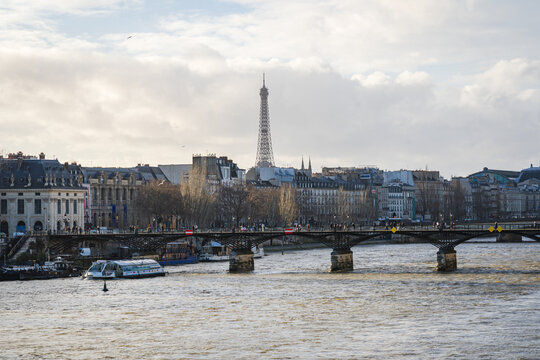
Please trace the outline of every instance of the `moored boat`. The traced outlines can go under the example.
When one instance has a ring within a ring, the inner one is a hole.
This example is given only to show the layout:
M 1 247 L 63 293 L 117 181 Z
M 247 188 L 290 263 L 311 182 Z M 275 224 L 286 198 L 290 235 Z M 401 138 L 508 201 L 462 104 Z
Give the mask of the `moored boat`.
M 61 258 L 58 258 L 51 262 L 45 262 L 44 265 L 35 264 L 32 266 L 18 266 L 2 267 L 0 270 L 0 281 L 4 280 L 35 280 L 59 278 L 71 277 L 76 276 L 80 276 L 78 269 L 73 268 L 72 264 Z
M 93 262 L 91 266 L 85 273 L 84 277 L 90 279 L 101 279 L 124 278 L 140 278 L 149 277 L 164 276 L 165 272 L 162 266 L 156 261 L 152 259 L 139 259 L 135 260 L 100 260 Z
M 200 253 L 199 258 L 199 262 L 210 262 L 229 261 L 230 259 L 231 248 L 214 241 L 213 241 L 208 244 L 202 247 L 201 255 Z M 255 246 L 250 250 L 254 253 L 254 258 L 262 258 L 264 255 L 264 250 L 262 246 Z
M 159 264 L 163 266 L 175 265 L 186 264 L 190 264 L 198 262 L 198 260 L 195 247 L 186 241 L 176 241 L 167 244 L 165 251 L 161 257 L 160 256 Z

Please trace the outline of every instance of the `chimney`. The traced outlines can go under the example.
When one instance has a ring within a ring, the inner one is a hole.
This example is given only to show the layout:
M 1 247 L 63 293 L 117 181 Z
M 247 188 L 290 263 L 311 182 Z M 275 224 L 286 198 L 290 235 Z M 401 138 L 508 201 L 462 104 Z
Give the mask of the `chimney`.
M 46 159 L 45 158 L 45 155 L 42 151 L 39 155 L 39 159 L 42 160 Z

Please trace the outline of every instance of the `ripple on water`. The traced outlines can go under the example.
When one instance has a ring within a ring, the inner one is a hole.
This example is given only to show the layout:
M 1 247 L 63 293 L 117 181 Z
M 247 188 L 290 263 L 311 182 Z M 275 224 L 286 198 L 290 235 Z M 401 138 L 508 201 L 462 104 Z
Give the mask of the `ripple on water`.
M 162 278 L 113 281 L 107 283 L 110 292 L 103 294 L 101 282 L 61 279 L 46 281 L 1 283 L 0 322 L 2 359 L 56 359 L 121 358 L 125 359 L 214 358 L 314 358 L 373 359 L 434 357 L 481 358 L 534 358 L 540 353 L 538 333 L 540 286 L 540 248 L 534 244 L 465 244 L 457 248 L 459 271 L 451 274 L 435 273 L 436 248 L 426 244 L 400 246 L 359 246 L 354 248 L 355 271 L 345 274 L 329 274 L 330 250 L 326 249 L 271 254 L 255 262 L 256 270 L 251 274 L 234 275 L 226 273 L 228 263 L 196 264 L 174 268 L 168 267 L 169 275 Z

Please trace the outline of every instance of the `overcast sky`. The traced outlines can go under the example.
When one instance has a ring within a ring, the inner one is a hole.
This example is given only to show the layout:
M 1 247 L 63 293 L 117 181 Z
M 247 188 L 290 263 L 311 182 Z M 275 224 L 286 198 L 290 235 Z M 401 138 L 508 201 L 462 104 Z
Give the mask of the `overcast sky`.
M 238 0 L 234 1 L 110 0 L 3 0 L 0 5 L 0 116 L 2 153 L 21 151 L 80 163 L 86 166 L 131 166 L 141 163 L 157 164 L 190 163 L 192 154 L 212 153 L 230 157 L 246 170 L 255 164 L 262 72 L 266 74 L 275 165 L 300 167 L 301 157 L 311 157 L 313 167 L 374 165 L 384 170 L 439 169 L 445 177 L 466 175 L 485 168 L 516 170 L 540 163 L 540 2 L 486 0 L 364 1 Z

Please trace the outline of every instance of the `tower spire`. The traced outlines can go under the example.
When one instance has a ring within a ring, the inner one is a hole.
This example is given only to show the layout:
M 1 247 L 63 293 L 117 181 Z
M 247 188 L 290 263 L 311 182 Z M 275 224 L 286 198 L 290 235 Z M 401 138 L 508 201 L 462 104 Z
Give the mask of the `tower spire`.
M 258 142 L 256 160 L 256 167 L 262 168 L 267 167 L 273 167 L 274 165 L 270 126 L 268 106 L 268 90 L 265 86 L 265 75 L 263 72 L 263 85 L 260 91 L 261 102 L 260 107 L 259 127 Z
M 301 169 L 301 170 L 305 170 L 304 161 L 303 156 L 302 154 Z

